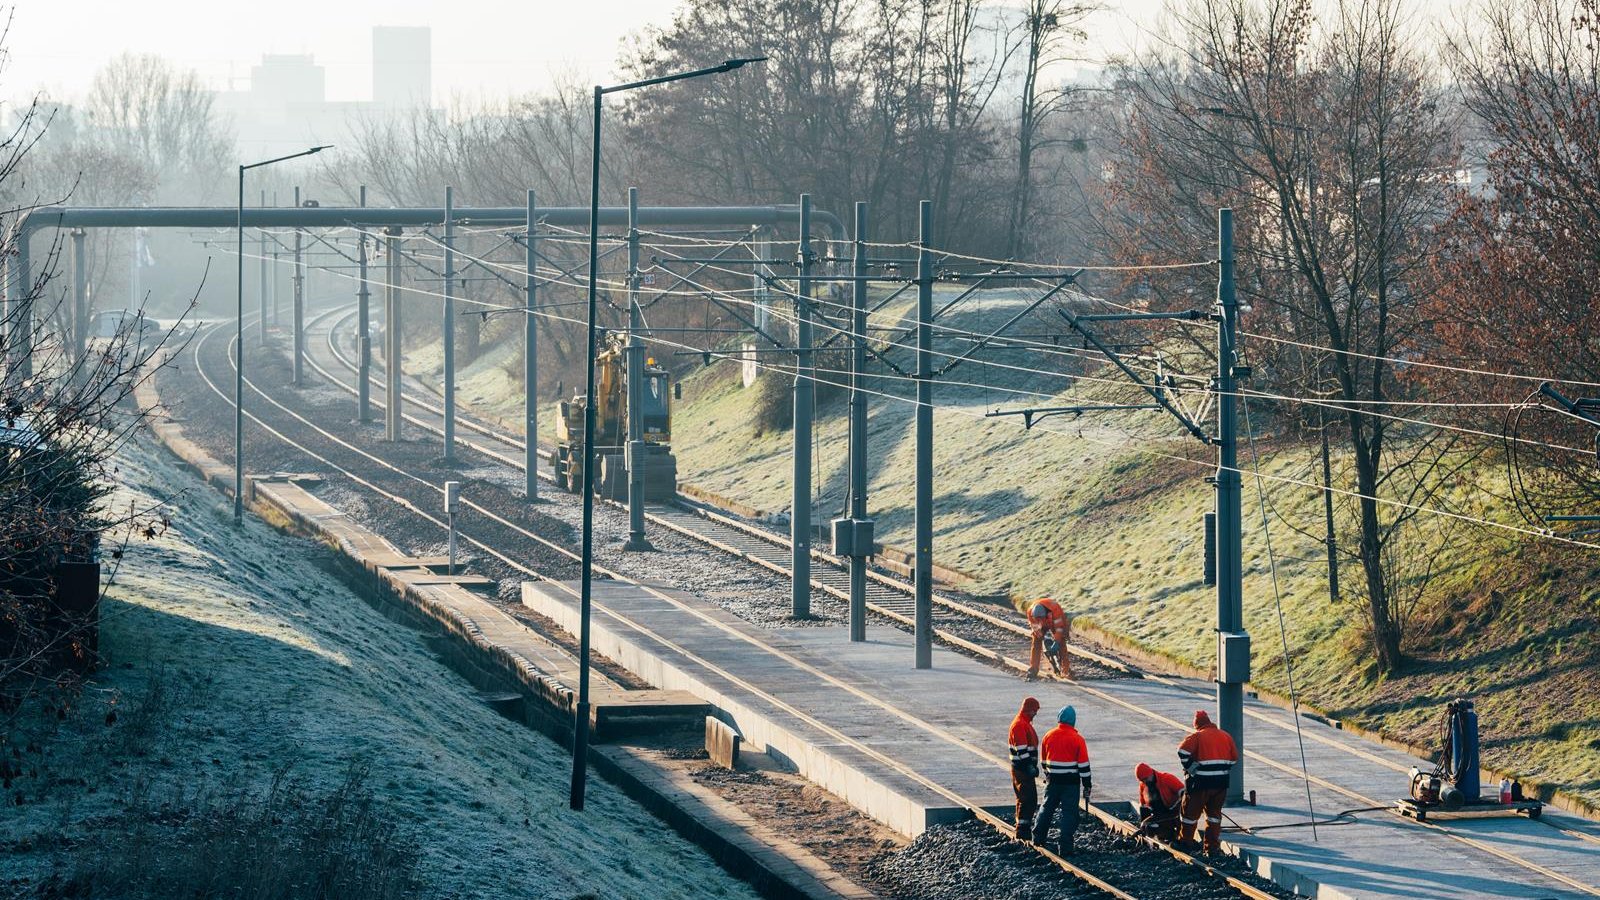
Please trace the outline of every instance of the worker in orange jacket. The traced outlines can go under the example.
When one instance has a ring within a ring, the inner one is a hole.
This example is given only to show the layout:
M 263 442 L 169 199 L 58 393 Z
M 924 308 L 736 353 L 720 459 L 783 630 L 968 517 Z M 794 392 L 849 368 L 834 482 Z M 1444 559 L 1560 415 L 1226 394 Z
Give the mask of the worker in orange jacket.
M 1193 841 L 1199 817 L 1203 811 L 1207 821 L 1204 837 L 1204 848 L 1209 854 L 1220 851 L 1221 816 L 1232 768 L 1238 761 L 1237 747 L 1232 737 L 1214 725 L 1206 711 L 1197 710 L 1194 717 L 1195 730 L 1184 739 L 1178 749 L 1178 756 L 1186 775 L 1185 794 L 1180 813 L 1181 829 L 1177 848 L 1193 851 L 1201 846 Z
M 1156 770 L 1147 764 L 1142 762 L 1137 765 L 1135 772 L 1139 785 L 1140 832 L 1166 842 L 1171 842 L 1176 835 L 1184 787 L 1183 781 L 1173 774 Z
M 1037 780 L 1039 772 L 1038 760 L 1039 738 L 1032 722 L 1041 705 L 1035 697 L 1026 697 L 1010 726 L 1008 744 L 1013 786 L 1016 799 L 1015 819 L 1016 837 L 1024 841 L 1031 840 L 1034 816 L 1038 806 Z
M 1070 620 L 1061 606 L 1051 598 L 1040 598 L 1031 607 L 1028 616 L 1031 633 L 1030 657 L 1027 679 L 1031 681 L 1037 678 L 1040 668 L 1042 655 L 1048 655 L 1057 671 L 1064 677 L 1071 678 L 1071 673 L 1066 648 L 1071 632 Z
M 1046 779 L 1046 791 L 1044 801 L 1033 828 L 1033 842 L 1040 845 L 1047 840 L 1051 819 L 1057 816 L 1058 852 L 1064 856 L 1073 853 L 1073 840 L 1079 817 L 1079 793 L 1087 804 L 1092 792 L 1090 765 L 1086 744 L 1075 727 L 1076 715 L 1074 707 L 1067 705 L 1058 712 L 1058 724 L 1045 735 L 1040 746 L 1040 759 Z

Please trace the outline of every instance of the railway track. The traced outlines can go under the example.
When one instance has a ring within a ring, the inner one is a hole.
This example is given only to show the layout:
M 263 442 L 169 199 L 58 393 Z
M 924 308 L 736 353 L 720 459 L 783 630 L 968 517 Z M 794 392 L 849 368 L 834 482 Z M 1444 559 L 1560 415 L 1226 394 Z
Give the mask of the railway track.
M 293 410 L 246 377 L 244 384 L 252 401 L 246 405 L 245 418 L 268 436 L 309 459 L 342 475 L 360 488 L 443 530 L 446 522 L 427 510 L 440 491 L 434 484 L 350 442 Z M 570 565 L 563 572 L 529 566 L 477 532 L 480 523 L 457 529 L 458 539 L 529 577 L 560 584 L 571 576 L 570 564 L 580 559 L 575 551 L 532 531 L 474 501 L 463 499 L 462 504 L 498 527 L 551 552 Z M 826 733 L 970 811 L 974 817 L 1002 834 L 1008 834 L 1012 825 L 987 812 L 979 804 L 910 769 L 883 752 L 861 742 L 732 673 L 723 672 L 726 677 Z M 222 325 L 205 329 L 192 344 L 194 370 L 206 388 L 232 410 L 231 384 L 236 364 L 236 342 Z M 1118 885 L 1041 847 L 1035 850 L 1080 883 L 1082 890 L 1072 896 L 1141 900 L 1148 895 L 1127 884 Z M 1174 850 L 1174 855 L 1213 877 L 1231 895 L 1267 900 L 1275 896 Z M 687 609 L 679 600 L 603 565 L 594 566 L 598 575 L 635 584 L 661 599 Z M 220 380 L 211 373 L 217 361 L 207 358 L 215 336 L 227 337 L 222 354 L 228 372 Z M 1107 827 L 1124 835 L 1133 831 L 1127 823 L 1091 807 Z M 361 475 L 354 470 L 363 465 L 383 473 L 409 490 L 398 490 L 384 484 L 383 479 Z M 885 712 L 906 718 L 909 725 L 933 728 L 883 703 Z M 858 690 L 818 670 L 816 674 L 848 690 Z M 786 652 L 761 644 L 764 650 L 798 662 Z M 256 398 L 267 405 L 265 414 L 252 411 Z
M 792 551 L 788 537 L 720 513 L 702 504 L 683 501 L 648 506 L 646 522 L 674 531 L 789 579 L 793 576 L 789 564 Z M 941 642 L 1005 668 L 1026 672 L 1026 663 L 1006 653 L 1005 638 L 1012 644 L 1029 636 L 1028 628 L 972 604 L 935 592 L 934 637 Z M 868 570 L 868 610 L 908 630 L 913 626 L 912 584 L 884 573 Z M 1416 822 L 1460 844 L 1545 877 L 1588 895 L 1600 897 L 1600 889 L 1440 824 Z M 520 471 L 525 441 L 457 412 L 458 442 L 463 428 L 481 436 L 467 445 Z M 357 386 L 344 380 L 357 374 L 357 366 L 340 345 L 338 332 L 355 314 L 353 305 L 323 311 L 313 321 L 319 324 L 333 318 L 325 342 L 331 357 L 345 370 L 344 377 L 312 362 L 318 373 L 354 397 Z M 1303 771 L 1300 767 L 1246 749 L 1245 758 L 1299 780 L 1303 778 L 1363 809 L 1392 806 L 1391 800 L 1375 798 Z M 812 588 L 839 599 L 848 601 L 848 575 L 844 560 L 813 549 Z M 1074 656 L 1110 670 L 1152 680 L 1189 693 L 1204 702 L 1211 697 L 1180 682 L 1075 645 L 1068 648 Z M 1358 747 L 1311 732 L 1303 732 L 1305 739 L 1396 772 L 1402 785 L 1409 776 L 1409 768 Z M 1182 733 L 1189 726 L 1128 702 L 1079 680 L 1075 687 Z M 442 434 L 442 407 L 411 392 L 405 405 L 423 410 L 427 416 L 406 415 L 407 420 L 433 434 Z M 1541 817 L 1541 824 L 1600 847 L 1600 837 Z M 1245 715 L 1260 723 L 1292 731 L 1292 724 L 1246 707 Z M 1132 831 L 1126 822 L 1092 807 L 1091 811 L 1111 829 Z M 1188 863 L 1205 866 L 1201 861 L 1159 842 L 1149 841 Z M 380 407 L 381 381 L 371 387 L 374 406 Z M 538 477 L 553 484 L 553 476 L 541 469 Z M 989 631 L 988 640 L 973 640 L 976 635 Z M 1253 890 L 1241 882 L 1240 890 Z
M 788 544 L 786 538 L 693 504 L 652 506 L 648 521 L 787 577 Z M 941 640 L 1011 668 L 1022 668 L 1023 664 L 994 649 L 974 643 L 946 628 L 952 618 L 966 617 L 1000 633 L 1017 637 L 1027 634 L 1022 627 L 956 599 L 939 596 L 935 632 Z M 467 417 L 458 418 L 458 443 L 512 468 L 520 468 L 523 442 Z M 247 412 L 247 416 L 275 437 L 442 529 L 445 523 L 423 510 L 417 502 L 365 479 Z M 869 583 L 869 601 L 875 613 L 891 621 L 909 626 L 909 585 L 875 571 Z M 1600 896 L 1600 890 L 1435 823 L 1419 823 L 1462 844 L 1550 878 L 1586 894 Z M 288 417 L 357 455 L 366 464 L 399 472 L 396 467 L 313 424 L 247 381 L 250 390 Z M 825 565 L 813 567 L 815 587 L 833 596 L 846 597 L 847 580 L 837 561 L 825 554 L 814 554 Z M 569 569 L 577 554 L 493 512 L 468 502 L 490 521 L 565 558 Z M 463 541 L 530 577 L 560 580 L 571 573 L 543 571 L 524 565 L 477 537 L 463 533 Z M 1272 896 L 1169 847 L 1150 842 L 1178 859 L 1214 874 L 1240 895 L 1254 898 Z M 1085 882 L 1114 896 L 1136 896 L 1097 879 L 1062 858 L 1052 860 Z M 338 326 L 349 317 L 348 312 L 326 332 L 329 355 L 350 374 L 356 367 L 337 344 Z M 973 810 L 977 817 L 1002 830 L 1010 827 L 965 800 L 913 773 L 906 774 Z M 207 331 L 195 344 L 196 369 L 212 391 L 231 405 L 231 398 L 213 382 L 201 360 L 202 349 L 216 331 Z M 1338 741 L 1307 735 L 1330 746 L 1400 771 L 1403 767 Z M 1079 682 L 1078 687 L 1182 730 L 1184 726 Z M 1313 783 L 1367 806 L 1383 805 L 1378 801 L 1314 776 Z M 308 363 L 331 384 L 353 395 L 355 387 L 308 355 Z M 1299 769 L 1249 751 L 1246 757 L 1300 778 Z M 1127 834 L 1131 825 L 1094 807 L 1090 811 L 1110 828 Z M 435 434 L 440 430 L 438 420 L 408 412 L 405 420 Z M 1076 654 L 1127 671 L 1138 671 L 1082 648 L 1072 648 Z M 443 415 L 437 407 L 421 399 L 408 398 L 407 405 L 434 416 Z M 1600 843 L 1593 835 L 1545 820 L 1547 825 L 1587 841 Z M 342 308 L 322 312 L 309 325 L 316 325 L 344 312 Z M 597 566 L 600 575 L 638 583 L 620 572 Z M 407 476 L 436 496 L 439 488 L 407 472 Z M 381 383 L 373 386 L 373 405 L 382 409 Z M 1257 718 L 1285 729 L 1293 726 L 1255 712 Z M 1149 673 L 1136 674 L 1170 683 L 1168 679 Z M 477 437 L 460 437 L 463 429 Z

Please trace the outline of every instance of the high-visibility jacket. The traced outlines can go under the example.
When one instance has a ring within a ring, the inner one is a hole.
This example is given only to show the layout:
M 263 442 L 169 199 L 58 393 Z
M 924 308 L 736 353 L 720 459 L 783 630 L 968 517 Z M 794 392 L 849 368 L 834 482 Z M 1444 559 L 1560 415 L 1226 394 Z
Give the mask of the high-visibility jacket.
M 1029 608 L 1029 623 L 1035 633 L 1041 633 L 1064 632 L 1068 627 L 1068 618 L 1062 607 L 1055 600 L 1048 598 L 1043 598 L 1035 601 L 1034 606 L 1043 606 L 1048 612 L 1048 617 L 1042 620 L 1032 617 L 1032 607 Z
M 1080 782 L 1087 788 L 1091 784 L 1090 761 L 1085 741 L 1074 727 L 1059 723 L 1045 735 L 1039 747 L 1043 770 L 1051 783 L 1067 783 Z
M 1186 737 L 1179 746 L 1178 757 L 1185 773 L 1193 779 L 1194 788 L 1201 790 L 1227 788 L 1231 770 L 1238 760 L 1238 752 L 1233 738 L 1212 723 L 1207 722 Z
M 1141 806 L 1148 807 L 1158 812 L 1166 811 L 1175 813 L 1184 787 L 1183 783 L 1175 774 L 1158 771 L 1155 775 L 1155 790 L 1152 792 L 1150 782 L 1141 781 L 1139 800 Z
M 1031 719 L 1019 713 L 1011 724 L 1008 740 L 1011 765 L 1015 767 L 1033 763 L 1038 759 L 1039 738 Z

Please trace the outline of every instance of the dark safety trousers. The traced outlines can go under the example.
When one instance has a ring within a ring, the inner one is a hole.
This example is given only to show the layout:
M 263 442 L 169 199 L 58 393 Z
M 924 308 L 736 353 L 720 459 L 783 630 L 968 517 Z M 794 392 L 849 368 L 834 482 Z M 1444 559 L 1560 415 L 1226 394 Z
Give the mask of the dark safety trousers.
M 1226 787 L 1212 789 L 1200 788 L 1185 791 L 1181 812 L 1181 841 L 1192 841 L 1196 832 L 1198 821 L 1203 813 L 1206 820 L 1204 832 L 1204 847 L 1207 852 L 1219 851 L 1223 807 L 1227 793 Z
M 1012 766 L 1012 781 L 1016 799 L 1015 820 L 1017 837 L 1022 840 L 1030 840 L 1032 832 L 1034 817 L 1038 808 L 1037 778 L 1031 765 Z
M 1063 854 L 1070 852 L 1079 818 L 1080 783 L 1076 780 L 1054 779 L 1047 783 L 1043 805 L 1034 825 L 1034 841 L 1041 844 L 1047 840 L 1052 817 L 1056 817 L 1056 825 L 1059 830 L 1058 851 Z

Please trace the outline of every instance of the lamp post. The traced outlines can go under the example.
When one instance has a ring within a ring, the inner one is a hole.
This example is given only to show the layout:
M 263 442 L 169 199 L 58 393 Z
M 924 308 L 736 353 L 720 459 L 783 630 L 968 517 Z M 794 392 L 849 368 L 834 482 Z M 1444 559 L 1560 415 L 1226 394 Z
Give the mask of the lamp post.
M 243 354 L 242 325 L 244 302 L 243 292 L 244 272 L 244 225 L 243 221 L 245 173 L 249 170 L 320 152 L 332 145 L 319 145 L 300 152 L 250 164 L 242 164 L 238 167 L 237 268 L 236 369 L 234 400 L 235 409 L 234 436 L 234 521 L 236 525 L 242 524 L 243 502 L 242 494 L 243 476 L 242 441 L 243 419 L 242 401 L 243 387 Z
M 589 657 L 592 596 L 593 486 L 595 423 L 594 407 L 598 242 L 601 148 L 601 118 L 603 97 L 608 94 L 735 70 L 749 63 L 765 61 L 766 57 L 730 59 L 716 66 L 610 86 L 596 85 L 593 90 L 592 156 L 586 341 L 587 351 L 582 478 L 582 524 L 579 657 L 579 696 L 574 715 L 572 772 L 569 805 L 575 811 L 583 808 L 586 779 L 586 758 L 589 733 Z

